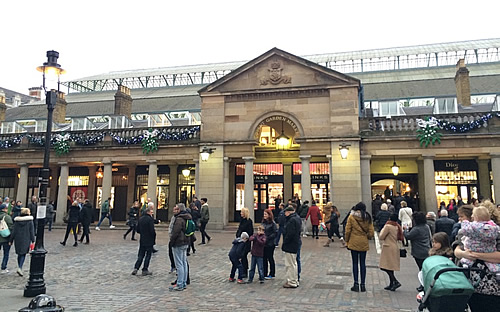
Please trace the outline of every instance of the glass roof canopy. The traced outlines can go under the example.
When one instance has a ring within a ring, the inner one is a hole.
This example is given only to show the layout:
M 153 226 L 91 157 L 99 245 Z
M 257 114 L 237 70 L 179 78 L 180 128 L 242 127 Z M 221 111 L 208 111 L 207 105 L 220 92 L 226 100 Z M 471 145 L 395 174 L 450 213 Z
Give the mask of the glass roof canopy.
M 478 40 L 404 47 L 313 55 L 302 57 L 323 66 L 344 73 L 356 73 L 442 66 L 454 66 L 460 58 L 464 58 L 466 64 L 500 62 L 500 39 L 486 39 Z M 219 79 L 245 63 L 247 61 L 236 62 L 172 67 L 152 69 L 121 71 L 87 77 L 61 83 L 68 88 L 68 93 L 72 90 L 79 92 L 89 92 L 111 90 L 116 90 L 120 84 L 132 89 L 190 85 L 209 84 Z

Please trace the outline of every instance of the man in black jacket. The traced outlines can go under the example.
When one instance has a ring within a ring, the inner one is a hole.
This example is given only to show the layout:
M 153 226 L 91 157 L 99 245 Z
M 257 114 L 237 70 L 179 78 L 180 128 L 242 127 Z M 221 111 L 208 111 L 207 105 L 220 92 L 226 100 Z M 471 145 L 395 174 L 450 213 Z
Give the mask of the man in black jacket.
M 298 249 L 299 251 L 300 240 L 301 224 L 300 220 L 296 215 L 294 208 L 289 206 L 285 210 L 286 221 L 283 234 L 283 239 L 282 250 L 285 254 L 285 260 L 286 276 L 287 282 L 282 286 L 285 288 L 296 288 L 299 286 L 298 275 L 297 260 L 296 260 Z
M 144 263 L 142 271 L 142 276 L 152 275 L 152 272 L 148 270 L 153 249 L 153 247 L 155 244 L 156 234 L 154 226 L 155 222 L 153 218 L 153 209 L 149 206 L 145 209 L 145 214 L 139 220 L 136 232 L 140 234 L 140 242 L 139 247 L 138 258 L 136 262 L 133 270 L 132 275 L 136 275 L 144 259 Z
M 452 219 L 448 217 L 448 211 L 446 210 L 441 210 L 439 219 L 435 221 L 435 231 L 436 233 L 440 232 L 444 232 L 448 234 L 448 238 L 451 239 L 452 230 L 455 223 L 456 222 Z

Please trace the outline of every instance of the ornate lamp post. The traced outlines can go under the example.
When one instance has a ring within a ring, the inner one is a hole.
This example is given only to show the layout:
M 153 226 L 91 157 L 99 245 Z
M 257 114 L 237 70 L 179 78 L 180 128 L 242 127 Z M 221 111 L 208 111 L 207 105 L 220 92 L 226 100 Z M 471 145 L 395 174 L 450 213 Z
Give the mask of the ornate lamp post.
M 49 171 L 49 165 L 52 125 L 52 121 L 53 111 L 56 104 L 60 83 L 59 76 L 65 72 L 57 62 L 60 53 L 53 51 L 47 51 L 47 62 L 44 62 L 42 66 L 37 67 L 37 70 L 43 73 L 43 87 L 45 92 L 47 109 L 48 110 L 44 152 L 43 167 L 39 179 L 40 186 L 39 191 L 39 203 L 37 209 L 37 215 L 35 217 L 38 221 L 36 240 L 34 249 L 31 253 L 30 274 L 29 279 L 24 289 L 24 297 L 33 297 L 46 292 L 44 277 L 45 257 L 47 252 L 44 247 L 44 231 L 47 203 L 48 205 L 47 191 L 50 176 Z M 54 84 L 48 86 L 45 84 Z

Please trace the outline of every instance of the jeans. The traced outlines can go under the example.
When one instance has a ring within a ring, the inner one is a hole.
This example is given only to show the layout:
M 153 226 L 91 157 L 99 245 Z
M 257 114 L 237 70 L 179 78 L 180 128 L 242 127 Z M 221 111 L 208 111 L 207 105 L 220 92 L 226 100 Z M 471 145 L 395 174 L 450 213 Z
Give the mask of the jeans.
M 312 225 L 312 234 L 314 238 L 314 236 L 318 237 L 319 233 L 319 230 L 318 225 Z
M 283 232 L 283 228 L 281 225 L 278 230 L 278 232 L 277 236 L 275 240 L 275 245 L 277 246 L 279 245 L 280 237 L 282 236 Z
M 70 231 L 73 230 L 73 232 L 75 243 L 76 243 L 78 239 L 77 236 L 77 223 L 76 223 L 71 222 L 67 224 L 67 226 L 65 236 L 63 241 L 65 244 L 67 240 L 69 235 Z
M 263 271 L 265 276 L 270 276 L 275 277 L 275 268 L 274 253 L 275 247 L 273 246 L 265 246 L 264 248 L 263 267 Z M 268 270 L 268 262 L 269 264 L 269 273 Z
M 422 270 L 422 266 L 425 259 L 419 259 L 414 257 L 416 263 L 419 269 L 420 272 Z
M 307 225 L 305 218 L 301 218 L 302 224 L 302 233 L 303 235 L 307 234 L 306 232 L 307 228 L 306 224 Z
M 242 266 L 242 274 L 243 278 L 247 277 L 248 275 L 249 264 L 248 261 L 248 255 L 249 251 L 245 251 L 241 260 Z
M 359 264 L 359 269 L 361 273 L 361 284 L 365 285 L 366 277 L 366 256 L 367 252 L 365 251 L 359 251 L 351 250 L 352 264 L 353 275 L 355 284 L 358 284 L 358 262 Z
M 47 217 L 45 221 L 45 222 L 48 226 L 48 231 L 51 231 L 52 229 L 53 221 L 53 217 Z
M 136 238 L 135 237 L 136 230 L 136 226 L 135 224 L 133 225 L 129 225 L 129 228 L 124 235 L 124 237 L 125 239 L 127 235 L 131 232 L 132 232 L 132 239 Z
M 9 254 L 11 246 L 10 246 L 8 242 L 3 242 L 5 243 L 0 243 L 0 248 L 3 249 L 3 258 L 1 266 L 1 269 L 4 270 L 8 267 L 7 266 L 9 258 Z
M 238 270 L 238 279 L 242 279 L 242 272 L 243 268 L 240 260 L 238 259 L 232 259 L 230 258 L 232 265 L 231 269 L 230 278 L 234 278 L 236 270 Z
M 89 230 L 90 225 L 88 224 L 82 224 L 83 232 L 81 238 L 80 237 L 80 242 L 82 242 L 85 237 L 86 239 L 86 243 L 89 243 L 90 239 L 89 238 L 90 228 Z
M 252 255 L 251 260 L 251 264 L 248 279 L 248 281 L 252 281 L 254 277 L 255 273 L 255 270 L 256 264 L 258 269 L 259 275 L 259 280 L 264 280 L 263 261 L 263 257 L 260 257 Z
M 152 254 L 153 246 L 142 246 L 142 244 L 139 248 L 138 254 L 138 258 L 135 264 L 134 268 L 138 271 L 144 259 L 143 271 L 148 271 L 149 266 Z
M 174 246 L 172 247 L 175 263 L 177 271 L 177 286 L 185 288 L 186 286 L 188 272 L 187 259 L 187 251 L 188 245 L 177 246 L 179 247 Z
M 206 233 L 205 229 L 208 222 L 209 221 L 201 221 L 200 224 L 200 230 L 202 237 L 202 242 L 203 244 L 207 241 L 205 239 L 206 237 L 209 241 L 211 239 L 209 235 Z
M 111 227 L 112 223 L 112 217 L 110 213 L 109 212 L 107 213 L 101 213 L 101 217 L 99 223 L 98 221 L 97 227 L 100 227 L 101 224 L 104 219 L 107 218 L 109 219 L 109 223 Z
M 25 260 L 26 254 L 19 254 L 18 257 L 18 266 L 21 270 L 23 266 Z

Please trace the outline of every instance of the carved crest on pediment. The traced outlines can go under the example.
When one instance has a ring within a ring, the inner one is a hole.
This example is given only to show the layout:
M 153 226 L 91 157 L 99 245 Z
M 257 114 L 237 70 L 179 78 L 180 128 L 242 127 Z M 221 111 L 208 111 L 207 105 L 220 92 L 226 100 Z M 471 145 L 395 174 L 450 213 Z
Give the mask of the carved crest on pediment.
M 276 60 L 270 62 L 270 68 L 268 68 L 268 76 L 260 80 L 261 85 L 269 85 L 267 84 L 277 85 L 281 83 L 287 84 L 291 83 L 291 77 L 286 75 L 282 74 L 283 69 L 280 62 Z

